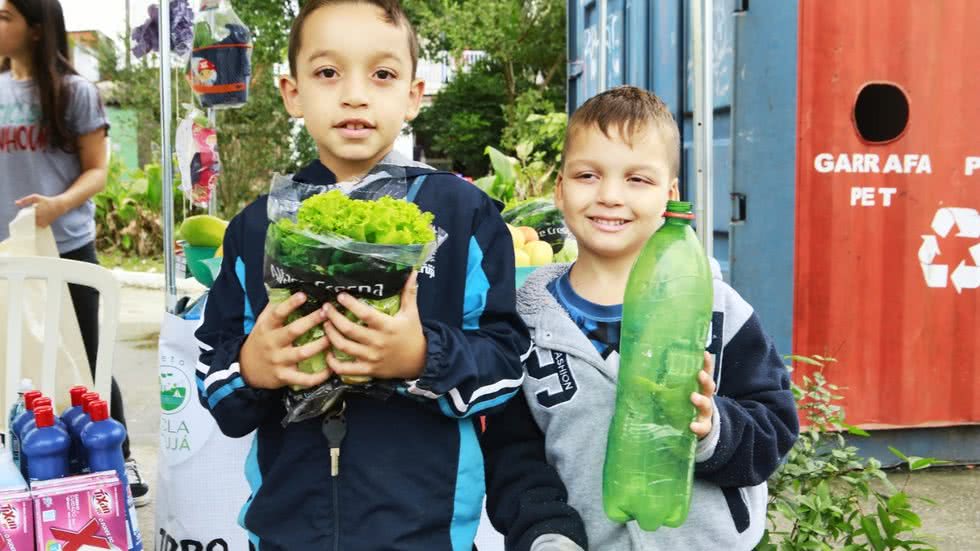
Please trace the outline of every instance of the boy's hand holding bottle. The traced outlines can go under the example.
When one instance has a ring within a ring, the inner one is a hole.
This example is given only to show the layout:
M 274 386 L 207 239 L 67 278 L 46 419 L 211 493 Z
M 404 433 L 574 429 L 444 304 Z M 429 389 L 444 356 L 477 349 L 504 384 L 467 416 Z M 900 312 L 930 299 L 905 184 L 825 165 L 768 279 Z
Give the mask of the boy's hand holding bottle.
M 701 392 L 691 394 L 691 401 L 697 410 L 697 418 L 691 423 L 690 427 L 699 440 L 704 438 L 711 432 L 713 411 L 714 407 L 713 399 L 716 389 L 716 385 L 713 378 L 714 362 L 711 353 L 705 352 L 704 366 L 702 371 L 698 373 L 698 380 Z

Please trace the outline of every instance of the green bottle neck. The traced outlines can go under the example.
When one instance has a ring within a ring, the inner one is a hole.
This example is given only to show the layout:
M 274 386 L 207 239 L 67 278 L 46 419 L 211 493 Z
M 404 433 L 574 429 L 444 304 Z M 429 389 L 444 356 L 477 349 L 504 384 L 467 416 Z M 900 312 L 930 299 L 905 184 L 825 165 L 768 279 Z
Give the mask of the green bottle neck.
M 691 223 L 691 221 L 687 219 L 671 217 L 665 217 L 665 225 L 676 226 L 689 226 Z

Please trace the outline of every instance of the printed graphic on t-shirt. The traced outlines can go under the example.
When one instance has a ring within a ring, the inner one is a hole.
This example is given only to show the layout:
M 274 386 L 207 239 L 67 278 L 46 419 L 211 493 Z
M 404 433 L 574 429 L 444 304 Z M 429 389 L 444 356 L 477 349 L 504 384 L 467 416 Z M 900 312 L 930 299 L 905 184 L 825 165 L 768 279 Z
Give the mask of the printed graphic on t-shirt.
M 546 388 L 536 393 L 536 399 L 542 407 L 550 408 L 569 401 L 574 396 L 578 389 L 577 384 L 568 363 L 565 353 L 557 351 L 550 351 L 538 348 L 525 360 L 525 367 L 529 376 L 536 380 L 544 382 Z
M 612 353 L 619 353 L 621 328 L 621 321 L 599 321 L 582 315 L 581 317 L 574 320 L 590 340 L 603 359 L 608 359 Z
M 14 101 L 9 100 L 0 103 L 0 153 L 11 153 L 25 151 L 37 151 L 47 149 L 47 139 L 46 132 L 37 124 L 40 119 L 40 111 L 37 104 Z

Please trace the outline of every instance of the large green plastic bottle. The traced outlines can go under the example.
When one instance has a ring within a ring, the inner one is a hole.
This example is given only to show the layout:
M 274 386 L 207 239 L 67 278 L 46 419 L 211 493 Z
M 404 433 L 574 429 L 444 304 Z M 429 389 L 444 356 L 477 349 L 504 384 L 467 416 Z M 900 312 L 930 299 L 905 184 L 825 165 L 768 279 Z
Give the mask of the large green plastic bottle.
M 713 289 L 711 269 L 703 248 L 690 225 L 691 203 L 670 200 L 667 206 L 665 223 L 647 242 L 631 271 L 624 300 L 620 350 L 621 354 L 615 410 L 608 438 L 603 477 L 603 499 L 605 512 L 613 521 L 623 523 L 634 518 L 642 529 L 652 532 L 662 526 L 678 527 L 686 520 L 690 503 L 696 438 L 689 426 L 697 414 L 689 396 L 698 389 L 697 374 L 703 368 L 704 354 L 712 312 Z

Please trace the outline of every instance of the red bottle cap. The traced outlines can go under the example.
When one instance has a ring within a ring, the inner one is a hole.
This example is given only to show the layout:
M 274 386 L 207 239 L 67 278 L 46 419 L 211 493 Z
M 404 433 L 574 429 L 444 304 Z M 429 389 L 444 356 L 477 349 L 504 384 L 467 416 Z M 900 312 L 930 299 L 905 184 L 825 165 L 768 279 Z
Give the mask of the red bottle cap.
M 35 413 L 35 422 L 37 428 L 42 428 L 54 426 L 54 413 L 52 407 L 48 406 L 37 406 L 34 411 Z
M 36 390 L 32 390 L 25 393 L 24 396 L 25 406 L 27 410 L 33 411 L 34 407 L 33 408 L 35 399 L 42 397 L 42 393 Z
M 93 422 L 104 421 L 109 418 L 109 410 L 107 402 L 103 400 L 93 402 L 89 404 L 89 414 Z
M 36 398 L 33 403 L 35 413 L 38 408 L 43 407 L 53 407 L 52 401 L 50 398 L 41 396 L 43 397 Z
M 97 392 L 89 392 L 84 394 L 82 400 L 83 411 L 87 414 L 89 413 L 89 406 L 92 402 L 97 401 L 101 398 Z
M 83 395 L 88 392 L 87 388 L 83 386 L 72 386 L 69 391 L 71 399 L 71 405 L 74 407 L 83 405 Z

